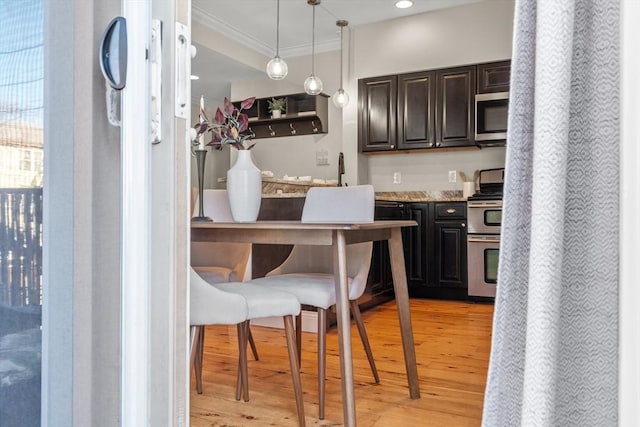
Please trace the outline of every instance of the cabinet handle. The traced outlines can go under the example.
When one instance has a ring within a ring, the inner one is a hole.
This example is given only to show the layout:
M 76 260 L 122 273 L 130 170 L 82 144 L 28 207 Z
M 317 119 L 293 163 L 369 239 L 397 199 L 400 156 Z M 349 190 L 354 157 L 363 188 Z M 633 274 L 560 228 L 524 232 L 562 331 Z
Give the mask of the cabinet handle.
M 436 142 L 436 147 L 441 147 L 442 143 L 440 142 Z
M 464 228 L 466 227 L 466 224 L 465 223 L 461 223 L 461 227 Z
M 390 145 L 390 148 L 393 148 L 391 149 L 395 148 L 395 145 Z
M 428 142 L 430 143 L 427 143 L 427 147 L 433 147 L 433 143 L 432 142 Z
M 447 208 L 447 213 L 450 214 L 454 214 L 456 211 L 457 210 L 453 208 L 449 208 L 448 210 Z

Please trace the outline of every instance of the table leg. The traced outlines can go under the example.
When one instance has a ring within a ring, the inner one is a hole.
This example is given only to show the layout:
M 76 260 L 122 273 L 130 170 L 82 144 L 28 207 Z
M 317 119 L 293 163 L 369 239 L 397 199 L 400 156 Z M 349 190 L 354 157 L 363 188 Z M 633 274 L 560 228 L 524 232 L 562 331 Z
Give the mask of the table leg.
M 401 229 L 397 227 L 392 229 L 391 239 L 388 242 L 394 289 L 399 318 L 403 346 L 410 396 L 413 400 L 420 398 L 420 394 L 415 351 L 410 312 L 403 247 L 402 240 Z
M 344 425 L 349 427 L 356 426 L 354 386 L 351 345 L 349 300 L 346 257 L 346 249 L 345 236 L 342 230 L 334 231 L 333 256 L 336 298 L 337 326 L 339 338 L 340 365 L 341 369 L 342 385 L 342 393 Z

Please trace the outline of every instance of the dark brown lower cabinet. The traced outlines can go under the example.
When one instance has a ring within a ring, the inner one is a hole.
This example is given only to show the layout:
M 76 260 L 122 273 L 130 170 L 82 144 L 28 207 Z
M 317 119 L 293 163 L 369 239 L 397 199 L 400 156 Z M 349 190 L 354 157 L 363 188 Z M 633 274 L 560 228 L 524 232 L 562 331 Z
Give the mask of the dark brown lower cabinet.
M 376 219 L 407 219 L 416 221 L 417 226 L 403 228 L 403 241 L 406 273 L 410 296 L 420 298 L 433 298 L 463 300 L 467 300 L 466 202 L 413 202 L 409 203 L 391 202 L 377 202 Z M 386 242 L 375 242 L 368 287 L 386 296 L 385 292 L 391 292 L 393 285 Z
M 434 226 L 434 240 L 435 250 L 434 257 L 432 286 L 436 287 L 457 288 L 463 288 L 466 294 L 467 283 L 466 246 L 466 223 L 459 220 L 450 220 L 448 221 L 435 221 Z
M 405 258 L 410 297 L 466 300 L 467 295 L 466 208 L 466 202 L 429 202 L 427 203 L 407 203 L 407 219 L 413 219 L 418 223 L 418 227 L 408 228 L 404 236 Z

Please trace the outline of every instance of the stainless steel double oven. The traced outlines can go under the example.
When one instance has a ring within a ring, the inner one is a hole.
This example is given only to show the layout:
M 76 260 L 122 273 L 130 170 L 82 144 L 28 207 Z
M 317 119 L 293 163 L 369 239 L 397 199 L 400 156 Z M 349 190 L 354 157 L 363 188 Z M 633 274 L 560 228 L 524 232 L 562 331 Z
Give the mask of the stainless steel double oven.
M 468 228 L 467 232 L 468 282 L 468 295 L 472 297 L 495 297 L 496 293 L 497 278 L 500 243 L 500 233 L 502 218 L 502 186 L 504 169 L 481 170 L 480 185 L 480 192 L 469 198 L 467 204 L 467 220 Z

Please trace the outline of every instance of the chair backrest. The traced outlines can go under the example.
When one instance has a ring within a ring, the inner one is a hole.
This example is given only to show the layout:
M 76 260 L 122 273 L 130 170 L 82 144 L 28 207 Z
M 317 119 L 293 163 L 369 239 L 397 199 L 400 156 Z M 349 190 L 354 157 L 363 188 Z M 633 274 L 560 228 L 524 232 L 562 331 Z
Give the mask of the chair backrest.
M 311 223 L 369 223 L 374 221 L 375 199 L 375 193 L 372 185 L 358 185 L 360 186 L 342 187 L 313 187 L 309 189 L 307 193 L 302 215 L 302 222 Z
M 191 267 L 190 272 L 190 325 L 231 324 L 236 324 L 246 320 L 248 315 L 248 308 L 246 300 L 243 296 L 233 293 L 225 292 L 212 286 L 203 279 Z
M 196 267 L 207 266 L 215 266 L 228 268 L 234 271 L 238 281 L 251 280 L 251 245 L 242 243 L 191 242 L 191 265 Z M 211 217 L 213 221 L 220 222 L 233 222 L 228 200 L 227 191 L 223 189 L 205 189 L 203 192 L 203 209 L 205 216 Z M 193 214 L 195 216 L 198 212 L 198 197 L 196 194 L 196 201 Z
M 337 223 L 372 222 L 375 205 L 375 194 L 372 185 L 363 185 L 348 187 L 313 187 L 308 191 L 303 210 L 302 222 L 315 223 Z M 270 276 L 280 274 L 303 273 L 320 273 L 333 274 L 333 261 L 332 248 L 325 246 L 310 246 L 296 245 L 287 259 L 278 267 L 266 275 Z M 349 292 L 350 299 L 356 299 L 364 292 L 370 267 L 373 246 L 372 242 L 347 245 L 347 274 L 351 280 Z
M 228 198 L 227 190 L 221 189 L 203 189 L 203 214 L 210 217 L 215 221 L 220 222 L 233 222 L 233 218 L 230 209 Z M 198 212 L 199 197 L 196 193 L 194 206 L 192 216 L 196 216 Z

